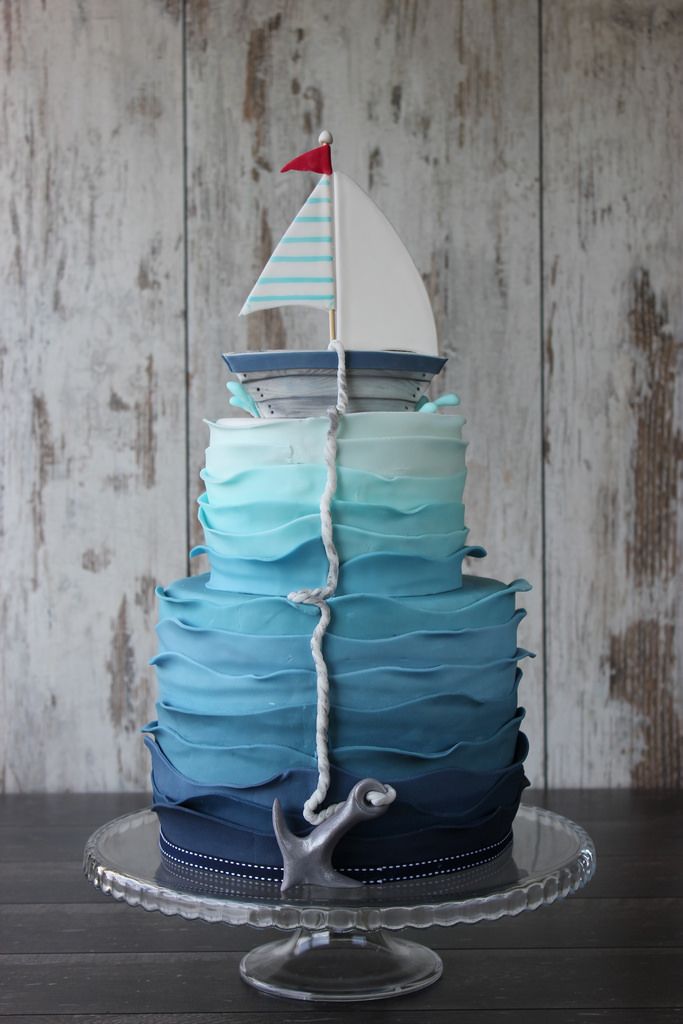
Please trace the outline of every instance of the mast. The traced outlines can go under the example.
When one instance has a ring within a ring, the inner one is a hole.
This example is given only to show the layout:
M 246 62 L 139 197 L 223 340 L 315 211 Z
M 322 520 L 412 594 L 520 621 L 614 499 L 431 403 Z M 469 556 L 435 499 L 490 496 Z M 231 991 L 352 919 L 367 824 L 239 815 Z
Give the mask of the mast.
M 329 342 L 336 340 L 336 308 L 330 308 L 328 313 L 329 335 Z M 331 146 L 333 142 L 333 135 L 327 130 L 322 130 L 319 135 L 318 141 L 321 146 L 327 146 L 330 150 L 331 155 Z M 333 212 L 333 239 L 336 235 L 336 217 Z M 335 280 L 335 295 L 337 295 L 336 272 L 336 263 L 335 261 L 333 272 Z

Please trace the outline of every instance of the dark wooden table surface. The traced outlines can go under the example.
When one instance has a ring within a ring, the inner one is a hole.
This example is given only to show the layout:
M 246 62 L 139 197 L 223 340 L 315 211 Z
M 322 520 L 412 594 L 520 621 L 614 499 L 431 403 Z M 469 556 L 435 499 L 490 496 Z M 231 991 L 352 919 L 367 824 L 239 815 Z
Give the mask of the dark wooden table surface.
M 526 801 L 544 805 L 582 823 L 596 840 L 599 871 L 587 889 L 566 901 L 517 918 L 415 933 L 415 937 L 438 950 L 444 961 L 444 978 L 431 988 L 404 998 L 345 1007 L 298 1003 L 264 997 L 239 981 L 238 964 L 243 952 L 277 934 L 168 918 L 116 903 L 85 882 L 80 864 L 84 842 L 94 828 L 115 816 L 145 806 L 145 795 L 0 796 L 0 1022 L 104 1024 L 266 1024 L 322 1023 L 355 1019 L 367 1024 L 444 1024 L 451 1020 L 476 1024 L 589 1024 L 666 1024 L 683 1021 L 683 794 L 616 791 L 557 791 L 545 794 L 531 792 Z

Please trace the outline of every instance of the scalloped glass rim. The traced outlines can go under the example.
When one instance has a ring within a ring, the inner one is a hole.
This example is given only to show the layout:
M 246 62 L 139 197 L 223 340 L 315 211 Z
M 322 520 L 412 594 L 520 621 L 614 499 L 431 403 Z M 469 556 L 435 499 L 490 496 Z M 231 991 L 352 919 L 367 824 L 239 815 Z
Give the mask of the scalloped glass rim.
M 593 842 L 581 827 L 561 816 L 541 808 L 522 806 L 514 822 L 514 844 L 496 860 L 480 868 L 403 883 L 399 882 L 322 894 L 303 891 L 300 897 L 282 896 L 276 884 L 225 878 L 206 871 L 191 870 L 176 879 L 163 867 L 157 845 L 158 823 L 155 813 L 147 810 L 123 816 L 102 826 L 88 840 L 83 858 L 86 878 L 106 893 L 133 906 L 190 919 L 286 930 L 303 927 L 310 930 L 329 929 L 334 931 L 418 928 L 493 920 L 551 904 L 585 886 L 595 873 L 596 855 Z

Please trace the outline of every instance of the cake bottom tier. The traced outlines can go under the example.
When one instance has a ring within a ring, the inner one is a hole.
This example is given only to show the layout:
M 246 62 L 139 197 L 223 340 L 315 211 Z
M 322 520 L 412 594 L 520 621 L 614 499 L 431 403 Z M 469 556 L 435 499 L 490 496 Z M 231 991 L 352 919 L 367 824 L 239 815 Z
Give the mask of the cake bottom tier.
M 485 864 L 503 853 L 512 839 L 512 825 L 523 789 L 528 785 L 522 766 L 528 744 L 522 733 L 511 766 L 494 772 L 447 771 L 431 773 L 397 782 L 397 799 L 383 816 L 355 827 L 338 843 L 333 860 L 337 870 L 368 883 L 426 878 Z M 154 808 L 160 820 L 160 845 L 163 858 L 173 867 L 201 868 L 224 876 L 265 881 L 282 880 L 282 858 L 271 824 L 272 799 L 279 797 L 291 831 L 303 836 L 312 830 L 300 817 L 301 793 L 309 791 L 315 774 L 304 769 L 286 773 L 253 790 L 203 786 L 188 779 L 171 766 L 157 743 L 147 740 L 153 759 Z M 335 769 L 330 800 L 343 799 L 359 779 Z

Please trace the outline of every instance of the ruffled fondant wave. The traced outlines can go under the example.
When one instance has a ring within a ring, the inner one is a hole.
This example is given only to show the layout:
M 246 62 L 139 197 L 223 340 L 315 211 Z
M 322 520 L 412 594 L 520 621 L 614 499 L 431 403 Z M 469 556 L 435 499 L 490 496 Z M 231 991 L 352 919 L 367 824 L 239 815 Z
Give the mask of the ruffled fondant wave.
M 516 663 L 529 653 L 519 648 L 513 657 L 495 662 L 464 666 L 444 665 L 425 668 L 389 667 L 359 669 L 349 672 L 341 671 L 330 676 L 332 699 L 360 710 L 381 710 L 406 700 L 422 698 L 434 693 L 447 693 L 463 699 L 503 701 L 514 697 L 521 675 Z M 217 672 L 182 655 L 166 653 L 155 656 L 161 700 L 172 706 L 208 714 L 242 714 L 271 707 L 298 706 L 310 702 L 316 691 L 315 670 L 283 670 L 260 676 L 251 674 L 235 675 Z
M 344 562 L 337 589 L 337 595 L 356 593 L 402 596 L 439 593 L 460 587 L 462 580 L 462 563 L 465 557 L 485 557 L 485 550 L 477 546 L 467 546 L 449 556 L 434 559 L 398 553 L 383 552 L 357 556 Z M 327 575 L 328 565 L 323 546 L 318 539 L 303 543 L 283 557 L 270 559 L 226 557 L 205 546 L 195 547 L 190 553 L 192 557 L 206 553 L 211 566 L 210 580 L 207 586 L 211 589 L 239 591 L 249 594 L 286 595 L 294 591 L 323 585 Z
M 337 443 L 337 466 L 370 472 L 379 465 L 385 475 L 423 477 L 438 476 L 445 465 L 455 473 L 465 471 L 466 442 L 448 437 L 431 437 L 427 446 L 423 438 L 406 437 L 399 443 L 392 437 L 374 437 L 370 439 L 348 439 L 341 436 Z M 324 450 L 324 434 L 322 442 L 316 437 L 307 438 L 298 443 L 283 436 L 281 443 L 270 445 L 256 445 L 248 443 L 250 432 L 236 434 L 230 430 L 229 443 L 218 443 L 212 427 L 211 443 L 206 452 L 206 471 L 213 476 L 224 479 L 233 474 L 257 467 L 296 464 L 309 464 L 321 461 Z M 294 421 L 288 419 L 287 426 Z
M 367 640 L 328 635 L 325 641 L 325 657 L 332 673 L 378 666 L 407 667 L 411 668 L 438 665 L 465 665 L 514 657 L 517 650 L 516 642 L 517 626 L 526 613 L 521 608 L 505 623 L 487 627 L 446 632 L 419 631 L 382 639 Z M 312 667 L 309 642 L 306 636 L 277 636 L 238 634 L 220 630 L 204 630 L 187 626 L 177 620 L 164 619 L 157 626 L 162 653 L 181 654 L 218 671 L 224 671 L 228 665 L 234 674 L 267 675 L 276 666 L 307 671 Z
M 520 733 L 515 763 L 503 771 L 478 773 L 457 770 L 432 774 L 401 781 L 397 798 L 392 805 L 391 820 L 384 818 L 381 827 L 374 822 L 358 829 L 357 834 L 376 834 L 384 830 L 398 832 L 439 825 L 458 826 L 485 818 L 500 806 L 510 804 L 526 784 L 522 763 L 527 746 L 524 735 Z M 317 780 L 314 773 L 304 770 L 290 771 L 255 789 L 203 786 L 188 779 L 173 767 L 155 742 L 148 737 L 145 741 L 152 756 L 153 771 L 152 776 L 155 803 L 171 807 L 184 807 L 257 832 L 268 833 L 272 826 L 272 802 L 277 797 L 290 826 L 297 834 L 305 834 L 311 829 L 300 814 L 303 804 L 315 787 Z M 327 802 L 342 800 L 359 780 L 350 774 L 337 771 Z
M 431 753 L 400 748 L 361 746 L 336 747 L 330 752 L 332 765 L 357 776 L 401 779 L 428 772 L 464 768 L 475 771 L 487 771 L 509 766 L 512 761 L 524 710 L 520 708 L 514 717 L 488 739 L 479 741 L 461 741 L 439 751 Z M 228 779 L 231 785 L 242 786 L 256 785 L 274 775 L 293 768 L 315 768 L 317 764 L 314 751 L 315 735 L 308 737 L 308 750 L 299 750 L 285 745 L 251 744 L 228 747 L 217 745 L 190 743 L 169 727 L 153 721 L 143 731 L 152 733 L 169 760 L 184 774 L 204 784 L 224 784 Z
M 378 465 L 391 475 L 441 475 L 443 465 L 453 469 L 459 453 L 462 463 L 459 468 L 464 469 L 464 445 L 461 435 L 464 418 L 460 415 L 429 417 L 429 422 L 419 422 L 400 413 L 358 413 L 345 416 L 340 422 L 337 434 L 338 464 L 372 472 Z M 226 419 L 213 423 L 207 420 L 210 430 L 210 442 L 207 454 L 207 469 L 219 477 L 212 465 L 214 460 L 220 465 L 229 463 L 229 472 L 261 464 L 320 463 L 329 423 L 326 416 L 304 419 L 262 420 Z
M 497 770 L 480 772 L 467 769 L 436 771 L 400 780 L 386 779 L 387 783 L 398 789 L 395 805 L 410 808 L 421 814 L 438 818 L 463 818 L 473 809 L 487 802 L 492 807 L 497 805 L 492 795 L 510 784 L 515 792 L 523 780 L 523 764 L 528 753 L 528 741 L 524 733 L 519 732 L 511 765 Z M 240 804 L 271 814 L 273 801 L 277 796 L 287 817 L 298 822 L 297 830 L 309 828 L 301 813 L 303 804 L 317 784 L 317 771 L 309 769 L 289 769 L 255 786 L 203 785 L 180 772 L 168 759 L 159 744 L 148 735 L 144 741 L 151 754 L 155 789 L 167 800 L 177 804 L 200 800 L 209 797 L 225 801 L 225 807 Z M 332 773 L 327 803 L 343 801 L 360 778 L 336 767 Z
M 459 438 L 466 420 L 461 414 L 449 414 L 430 417 L 429 421 L 416 422 L 414 416 L 401 411 L 371 411 L 346 414 L 339 424 L 339 436 L 353 440 L 373 440 L 378 437 L 391 439 L 396 443 L 399 439 L 407 437 L 432 438 Z M 299 418 L 269 419 L 222 418 L 215 421 L 205 420 L 217 442 L 230 445 L 229 435 L 240 435 L 246 437 L 246 443 L 270 447 L 278 443 L 288 443 L 295 446 L 312 442 L 324 444 L 329 424 L 328 418 L 324 416 Z
M 332 615 L 330 633 L 362 639 L 374 639 L 418 630 L 441 631 L 483 627 L 507 621 L 514 614 L 516 593 L 528 591 L 531 587 L 526 580 L 518 579 L 508 585 L 483 577 L 463 576 L 462 588 L 438 594 L 402 597 L 356 594 L 329 599 Z M 176 618 L 189 627 L 222 629 L 237 633 L 281 635 L 310 634 L 318 618 L 318 610 L 311 606 L 294 604 L 281 596 L 256 596 L 207 588 L 209 573 L 176 581 L 166 588 L 157 588 L 160 619 Z
M 332 749 L 350 746 L 418 749 L 425 754 L 438 754 L 449 741 L 484 741 L 510 721 L 516 710 L 516 687 L 509 695 L 497 701 L 447 693 L 434 693 L 427 696 L 398 700 L 390 707 L 361 709 L 343 705 L 344 694 L 336 687 L 337 701 L 332 700 L 328 737 Z M 315 692 L 310 689 L 307 703 L 295 706 L 290 702 L 259 710 L 235 708 L 226 713 L 176 706 L 166 701 L 157 702 L 157 719 L 160 726 L 170 728 L 189 743 L 228 746 L 236 746 L 251 742 L 276 746 L 285 736 L 289 745 L 308 751 L 315 733 L 316 715 Z
M 456 501 L 423 504 L 409 509 L 398 509 L 389 506 L 336 500 L 332 505 L 332 516 L 335 527 L 342 526 L 390 536 L 418 536 L 464 529 L 464 504 Z M 320 492 L 310 501 L 282 501 L 276 496 L 270 501 L 252 501 L 246 504 L 237 504 L 230 489 L 226 488 L 220 500 L 210 500 L 208 494 L 203 494 L 198 498 L 200 523 L 222 533 L 250 536 L 285 527 L 313 515 L 317 521 L 316 535 L 320 533 Z
M 206 539 L 207 551 L 225 558 L 268 560 L 286 559 L 292 552 L 298 557 L 302 547 L 313 544 L 317 547 L 320 564 L 325 566 L 327 561 L 320 533 L 320 514 L 303 516 L 274 529 L 246 534 L 227 533 L 211 528 L 209 510 L 200 506 L 199 519 Z M 443 533 L 418 534 L 412 535 L 390 534 L 334 524 L 334 540 L 339 556 L 345 563 L 354 558 L 374 553 L 410 556 L 433 560 L 454 556 L 465 544 L 468 531 L 464 529 Z
M 278 502 L 318 508 L 321 495 L 326 483 L 326 468 L 319 459 L 315 464 L 296 464 L 264 467 L 252 467 L 238 472 L 226 466 L 223 471 L 225 475 L 209 473 L 205 468 L 200 473 L 210 503 L 215 506 L 266 504 L 264 496 L 275 496 Z M 444 476 L 442 467 L 439 475 L 432 477 L 416 476 L 394 477 L 374 472 L 338 467 L 335 502 L 358 503 L 374 506 L 387 507 L 406 513 L 426 503 L 461 503 L 466 477 L 465 469 Z

